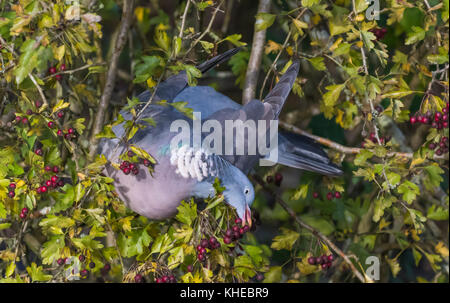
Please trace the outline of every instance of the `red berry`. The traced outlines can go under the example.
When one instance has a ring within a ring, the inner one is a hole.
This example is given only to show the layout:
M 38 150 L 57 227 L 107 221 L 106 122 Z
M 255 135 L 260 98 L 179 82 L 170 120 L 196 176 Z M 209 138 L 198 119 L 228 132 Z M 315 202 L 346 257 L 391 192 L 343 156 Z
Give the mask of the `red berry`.
M 26 214 L 22 213 L 18 216 L 22 219 L 25 219 L 26 218 Z
M 141 274 L 137 274 L 134 278 L 134 281 L 137 283 L 141 283 L 145 280 L 144 279 Z
M 162 278 L 162 282 L 165 283 L 167 283 L 169 281 L 169 277 L 167 276 L 163 276 Z
M 133 175 L 137 175 L 139 173 L 139 169 L 136 167 L 135 166 L 132 170 Z
M 59 258 L 57 261 L 57 264 L 61 266 L 62 265 L 66 262 L 65 261 L 63 258 Z
M 206 239 L 202 239 L 200 243 L 200 247 L 202 248 L 206 248 L 208 245 L 208 240 Z
M 64 181 L 63 180 L 59 180 L 57 183 L 57 186 L 61 187 L 64 186 Z
M 242 219 L 238 218 L 235 219 L 235 224 L 237 224 L 238 225 L 242 223 Z
M 339 199 L 340 197 L 341 199 L 341 193 L 339 192 L 335 192 L 335 198 Z
M 70 128 L 66 131 L 68 131 L 68 134 L 73 134 L 74 133 L 74 129 L 72 128 Z
M 149 165 L 150 167 L 150 161 L 146 159 L 144 159 L 143 162 L 144 166 L 148 167 Z
M 42 106 L 42 102 L 40 100 L 36 100 L 35 103 L 36 108 L 40 108 L 38 107 Z
M 51 181 L 54 182 L 56 182 L 58 179 L 59 178 L 55 175 L 51 177 Z
M 80 262 L 84 262 L 86 258 L 82 253 L 79 257 L 78 257 Z
M 162 283 L 162 280 L 159 278 L 158 278 L 154 281 L 157 283 Z
M 193 270 L 193 266 L 192 265 L 188 265 L 187 267 L 187 271 L 190 272 L 194 271 Z
M 239 228 L 240 230 L 239 226 L 236 225 L 232 227 L 233 232 L 239 232 Z
M 256 276 L 256 280 L 258 281 L 262 281 L 264 279 L 264 275 L 262 273 L 258 273 Z
M 330 200 L 333 198 L 333 194 L 330 192 L 328 192 L 327 195 L 327 199 Z
M 440 121 L 438 120 L 442 119 L 442 113 L 438 112 L 436 112 L 434 116 L 435 120 L 436 121 Z
M 47 180 L 45 183 L 46 186 L 49 187 L 53 184 L 52 183 L 51 180 Z
M 9 197 L 12 198 L 15 196 L 15 192 L 13 191 L 9 191 L 8 194 Z
M 169 283 L 176 283 L 176 279 L 174 275 L 171 275 L 169 278 Z
M 22 120 L 22 122 L 24 125 L 28 124 L 28 119 L 25 117 L 23 117 Z
M 245 233 L 244 229 L 242 228 L 240 228 L 239 231 L 240 235 L 244 235 Z
M 437 153 L 435 154 L 439 156 L 443 154 L 443 151 L 441 149 L 438 149 L 438 151 L 437 149 L 435 153 Z
M 334 258 L 334 256 L 332 255 L 328 255 L 327 259 L 329 263 L 330 262 L 333 262 Z
M 32 115 L 33 113 L 31 109 L 28 109 L 26 112 L 27 115 Z
M 72 139 L 71 138 L 71 135 L 67 133 L 67 134 L 64 135 L 64 138 L 68 140 Z
M 22 117 L 18 116 L 17 117 L 16 115 L 15 120 L 17 123 L 21 121 L 22 119 Z
M 244 231 L 244 232 L 248 232 L 250 228 L 248 225 L 246 225 L 243 227 Z
M 313 192 L 313 198 L 317 199 L 319 197 L 319 193 L 317 192 Z
M 10 189 L 14 190 L 16 188 L 16 184 L 14 183 L 10 183 L 9 186 Z
M 47 192 L 47 187 L 43 185 L 43 186 L 40 187 L 40 192 L 43 193 Z
M 239 231 L 234 231 L 233 236 L 235 239 L 236 240 L 242 238 L 242 236 Z
M 62 79 L 62 75 L 58 74 L 59 75 L 55 75 L 55 79 L 58 81 L 60 81 Z
M 127 167 L 126 166 L 123 170 L 124 174 L 128 175 L 129 173 L 130 175 L 131 170 Z
M 321 263 L 321 268 L 324 270 L 328 268 L 328 264 L 327 263 L 323 263 L 322 265 Z
M 428 124 L 429 123 L 429 119 L 426 117 L 422 117 L 422 121 L 421 119 L 422 124 Z
M 316 259 L 313 257 L 309 257 L 308 259 L 308 263 L 311 265 L 315 265 L 316 263 Z
M 83 277 L 89 276 L 88 275 L 89 273 L 87 269 L 84 269 L 80 271 L 80 275 Z
M 57 71 L 55 67 L 50 67 L 49 70 L 50 75 L 51 74 L 55 74 Z
M 52 168 L 51 167 L 47 165 L 47 167 L 46 165 L 44 169 L 46 169 L 44 170 L 48 172 L 52 170 Z
M 230 244 L 232 241 L 231 237 L 225 236 L 223 239 L 224 243 L 226 244 Z
M 278 187 L 280 185 L 283 179 L 283 175 L 280 173 L 276 173 L 275 176 L 275 183 Z
M 36 155 L 42 156 L 43 152 L 42 149 L 36 149 L 35 152 Z
M 54 173 L 58 173 L 59 171 L 59 170 L 58 166 L 54 166 L 52 170 Z
M 134 156 L 134 152 L 130 150 L 127 152 L 128 157 L 133 157 Z
M 63 136 L 63 131 L 59 129 L 57 132 L 58 137 L 59 136 Z
M 442 124 L 443 128 L 448 128 L 449 126 L 447 121 L 444 121 Z
M 60 65 L 60 71 L 65 71 L 66 70 L 66 66 L 64 63 Z
M 53 121 L 49 121 L 48 123 L 48 127 L 51 128 L 53 128 L 54 124 L 54 122 Z
M 231 229 L 227 229 L 225 233 L 225 234 L 227 237 L 231 237 L 233 235 L 233 231 Z
M 60 111 L 57 113 L 57 116 L 58 118 L 62 118 L 64 116 L 64 112 Z
M 436 144 L 432 143 L 431 142 L 428 146 L 428 147 L 430 150 L 434 150 L 436 148 Z

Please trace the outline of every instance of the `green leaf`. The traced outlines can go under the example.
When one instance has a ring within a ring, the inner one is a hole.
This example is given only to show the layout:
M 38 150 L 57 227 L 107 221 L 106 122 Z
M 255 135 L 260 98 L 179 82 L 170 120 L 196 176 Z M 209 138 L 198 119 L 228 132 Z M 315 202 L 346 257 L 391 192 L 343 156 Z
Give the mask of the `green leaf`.
M 281 281 L 282 273 L 282 267 L 280 266 L 272 266 L 266 274 L 265 272 L 265 278 L 263 282 L 266 283 L 272 283 L 279 282 Z
M 55 236 L 52 236 L 48 241 L 44 243 L 42 248 L 41 255 L 43 264 L 51 264 L 59 258 L 60 258 L 61 252 L 65 245 L 64 236 L 65 235 L 59 235 Z
M 23 82 L 23 81 L 33 69 L 37 66 L 38 62 L 38 53 L 35 48 L 36 42 L 35 40 L 29 39 L 23 43 L 20 49 L 21 53 L 19 63 L 14 70 L 14 74 L 16 77 L 16 82 L 18 85 Z
M 324 62 L 324 58 L 322 57 L 314 57 L 316 58 L 311 58 L 307 60 L 313 65 L 313 66 L 316 70 L 321 71 L 326 70 L 326 67 Z
M 354 164 L 357 166 L 362 166 L 366 163 L 367 159 L 371 159 L 369 158 L 373 157 L 373 152 L 372 152 L 368 150 L 363 149 L 357 154 L 354 160 Z
M 293 245 L 297 241 L 300 236 L 300 234 L 294 231 L 285 228 L 281 228 L 281 234 L 276 236 L 273 240 L 271 247 L 272 249 L 279 250 L 284 249 L 291 250 Z
M 326 106 L 329 107 L 333 107 L 336 103 L 339 97 L 341 92 L 345 86 L 345 84 L 340 84 L 336 85 L 331 85 L 326 87 L 326 89 L 329 91 L 323 95 L 323 99 Z
M 256 14 L 256 20 L 255 25 L 256 31 L 259 31 L 264 30 L 271 26 L 274 22 L 276 18 L 276 15 L 267 13 L 260 13 Z
M 412 26 L 412 31 L 408 33 L 408 36 L 405 42 L 406 46 L 407 45 L 413 44 L 424 39 L 425 37 L 426 32 L 423 28 L 416 26 Z
M 416 198 L 416 196 L 420 194 L 420 190 L 418 186 L 415 184 L 407 180 L 406 180 L 397 188 L 398 193 L 402 194 L 402 199 L 404 200 L 409 204 L 411 204 Z
M 181 205 L 177 208 L 178 212 L 175 218 L 179 221 L 188 225 L 191 225 L 197 216 L 197 204 L 195 203 L 188 203 L 184 201 L 181 201 Z
M 391 207 L 393 203 L 397 201 L 396 196 L 387 195 L 385 196 L 381 196 L 377 199 L 375 200 L 374 209 L 373 220 L 374 222 L 378 222 L 383 215 L 385 210 L 386 209 Z
M 425 187 L 429 190 L 431 190 L 440 185 L 440 184 L 443 180 L 442 176 L 440 175 L 444 174 L 444 172 L 437 164 L 435 165 L 430 165 L 425 167 L 425 170 L 427 174 L 428 178 L 424 178 L 424 183 Z
M 432 220 L 441 221 L 448 220 L 449 216 L 449 210 L 440 206 L 434 205 L 434 204 L 429 208 L 428 209 L 427 214 L 427 218 Z
M 335 229 L 335 227 L 332 221 L 327 220 L 324 218 L 319 216 L 309 215 L 301 215 L 300 218 L 305 221 L 308 225 L 310 225 L 316 229 L 317 229 L 325 235 L 327 236 L 331 234 Z
M 32 281 L 41 282 L 48 281 L 52 279 L 52 275 L 48 275 L 44 273 L 43 268 L 42 266 L 37 267 L 36 263 L 32 262 L 31 266 L 27 267 L 26 269 L 32 280 Z

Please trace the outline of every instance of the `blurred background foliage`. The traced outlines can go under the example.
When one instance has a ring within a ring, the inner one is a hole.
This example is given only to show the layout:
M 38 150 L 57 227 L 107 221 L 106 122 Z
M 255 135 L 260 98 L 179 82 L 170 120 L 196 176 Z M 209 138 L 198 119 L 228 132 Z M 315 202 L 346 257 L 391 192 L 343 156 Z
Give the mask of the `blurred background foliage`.
M 172 277 L 180 282 L 264 281 L 269 282 L 358 282 L 355 270 L 368 282 L 366 258 L 373 255 L 380 259 L 380 282 L 448 282 L 448 1 L 413 1 L 399 0 L 379 1 L 380 20 L 368 20 L 366 13 L 370 5 L 363 0 L 272 0 L 269 13 L 258 13 L 258 1 L 237 0 L 211 1 L 192 0 L 186 10 L 186 1 L 134 0 L 131 26 L 117 64 L 117 74 L 101 134 L 93 133 L 93 126 L 120 31 L 124 2 L 108 0 L 0 0 L 0 272 L 3 282 L 72 281 L 161 282 L 164 277 Z M 89 148 L 97 137 L 112 137 L 111 126 L 123 106 L 135 106 L 134 97 L 146 89 L 153 89 L 170 74 L 184 70 L 188 73 L 191 85 L 208 85 L 241 103 L 256 21 L 256 31 L 267 30 L 256 93 L 257 98 L 265 96 L 294 58 L 301 60 L 300 73 L 280 118 L 286 129 L 295 126 L 321 138 L 330 157 L 344 168 L 344 177 L 332 178 L 279 166 L 255 172 L 270 191 L 255 183 L 257 193 L 253 212 L 259 215 L 259 225 L 237 242 L 223 243 L 224 232 L 234 224 L 234 212 L 216 197 L 199 204 L 183 203 L 177 218 L 159 222 L 150 221 L 128 210 L 115 194 L 111 179 L 100 175 L 106 159 L 89 157 Z M 238 45 L 244 48 L 228 62 L 203 76 L 194 65 Z M 216 237 L 221 244 L 219 249 L 208 248 L 208 261 L 197 261 L 196 247 L 205 236 Z M 274 194 L 282 198 L 302 222 L 321 232 L 321 236 L 297 225 L 276 200 Z M 434 119 L 436 113 L 446 112 L 447 124 L 411 123 L 410 117 Z M 332 254 L 335 260 L 329 268 L 308 264 L 308 258 Z M 355 267 L 353 271 L 340 253 L 326 243 L 325 238 L 339 248 Z M 353 152 L 341 146 L 360 148 Z

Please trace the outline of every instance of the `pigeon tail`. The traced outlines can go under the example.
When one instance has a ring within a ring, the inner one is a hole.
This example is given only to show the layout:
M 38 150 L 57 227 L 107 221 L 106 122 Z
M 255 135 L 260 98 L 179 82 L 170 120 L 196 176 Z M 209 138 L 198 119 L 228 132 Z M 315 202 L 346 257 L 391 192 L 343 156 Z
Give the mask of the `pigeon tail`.
M 196 68 L 200 70 L 203 74 L 207 72 L 211 69 L 220 64 L 228 60 L 234 55 L 242 49 L 242 47 L 237 47 L 239 48 L 234 48 L 227 51 L 221 54 L 216 56 L 211 59 L 204 62 L 196 66 Z
M 283 107 L 284 103 L 292 88 L 299 71 L 300 62 L 296 59 L 287 70 L 281 77 L 280 79 L 273 88 L 266 96 L 263 101 L 263 102 L 271 105 L 274 115 L 274 120 L 278 117 Z

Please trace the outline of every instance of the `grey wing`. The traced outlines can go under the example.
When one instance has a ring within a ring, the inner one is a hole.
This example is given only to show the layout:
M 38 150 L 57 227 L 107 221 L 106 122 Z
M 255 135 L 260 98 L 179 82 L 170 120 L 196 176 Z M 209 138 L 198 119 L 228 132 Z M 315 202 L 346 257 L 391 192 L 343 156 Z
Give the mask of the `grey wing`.
M 182 92 L 188 84 L 187 76 L 185 71 L 183 71 L 178 74 L 170 77 L 166 80 L 159 84 L 155 96 L 157 99 L 155 100 L 167 100 L 168 102 L 172 102 L 178 94 Z M 235 54 L 240 51 L 241 48 L 239 47 L 227 51 L 222 54 L 216 56 L 211 59 L 199 64 L 196 68 L 200 70 L 203 74 L 207 72 L 211 69 L 220 64 L 228 60 Z M 150 91 L 145 91 L 138 96 L 138 99 L 142 102 L 147 102 L 150 98 L 152 94 Z

